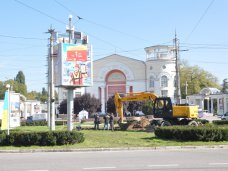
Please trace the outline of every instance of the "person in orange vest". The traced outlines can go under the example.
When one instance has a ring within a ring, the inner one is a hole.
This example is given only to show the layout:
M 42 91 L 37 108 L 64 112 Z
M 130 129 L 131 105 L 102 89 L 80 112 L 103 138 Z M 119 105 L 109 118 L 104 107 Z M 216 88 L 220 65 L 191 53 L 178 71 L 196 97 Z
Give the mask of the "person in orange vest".
M 82 81 L 82 75 L 80 69 L 80 65 L 79 64 L 75 64 L 74 69 L 74 70 L 70 75 L 71 78 L 70 83 L 72 85 L 82 85 L 83 84 Z

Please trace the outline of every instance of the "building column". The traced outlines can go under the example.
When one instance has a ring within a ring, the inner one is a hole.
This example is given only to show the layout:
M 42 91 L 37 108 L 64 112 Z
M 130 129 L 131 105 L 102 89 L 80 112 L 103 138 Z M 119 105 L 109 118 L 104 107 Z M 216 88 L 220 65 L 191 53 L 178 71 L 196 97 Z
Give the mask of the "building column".
M 217 115 L 221 114 L 220 113 L 219 98 L 217 98 Z
M 227 106 L 228 101 L 227 100 L 226 95 L 223 96 L 224 102 L 224 113 L 226 113 L 228 111 Z
M 23 114 L 25 119 L 27 119 L 27 104 L 28 103 L 24 102 L 24 114 Z
M 201 100 L 201 102 L 200 106 L 202 110 L 203 112 L 204 110 L 204 98 L 199 100 Z
M 208 97 L 207 102 L 207 112 L 210 113 L 210 97 Z
M 101 89 L 101 112 L 104 113 L 105 113 L 105 87 L 104 86 L 100 87 Z
M 214 113 L 213 102 L 213 101 L 212 97 L 211 99 L 211 113 L 215 114 Z

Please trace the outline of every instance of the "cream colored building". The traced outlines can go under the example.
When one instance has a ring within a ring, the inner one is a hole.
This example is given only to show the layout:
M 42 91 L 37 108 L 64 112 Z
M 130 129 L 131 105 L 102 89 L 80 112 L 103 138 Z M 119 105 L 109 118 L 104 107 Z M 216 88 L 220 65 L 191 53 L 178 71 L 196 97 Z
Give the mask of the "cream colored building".
M 143 92 L 148 91 L 156 93 L 159 96 L 169 96 L 174 101 L 175 84 L 174 83 L 176 71 L 175 68 L 175 60 L 173 51 L 173 47 L 167 46 L 153 46 L 145 48 L 146 55 L 145 60 L 138 60 L 124 56 L 115 54 L 93 61 L 93 86 L 85 88 L 85 92 L 90 93 L 101 100 L 102 107 L 101 111 L 103 114 L 106 110 L 106 103 L 109 97 L 113 96 L 115 92 L 123 93 L 134 92 Z

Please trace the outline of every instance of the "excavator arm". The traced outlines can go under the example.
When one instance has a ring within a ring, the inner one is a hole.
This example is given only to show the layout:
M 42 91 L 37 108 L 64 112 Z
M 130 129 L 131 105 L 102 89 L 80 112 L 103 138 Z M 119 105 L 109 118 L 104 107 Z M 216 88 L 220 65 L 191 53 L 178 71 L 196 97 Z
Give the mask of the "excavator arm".
M 151 100 L 155 101 L 155 100 L 157 97 L 157 95 L 153 93 L 146 92 L 130 93 L 125 94 L 122 98 L 119 93 L 116 92 L 114 98 L 115 105 L 116 107 L 116 111 L 117 113 L 120 118 L 121 122 L 123 122 L 123 102 L 128 101 L 138 101 Z

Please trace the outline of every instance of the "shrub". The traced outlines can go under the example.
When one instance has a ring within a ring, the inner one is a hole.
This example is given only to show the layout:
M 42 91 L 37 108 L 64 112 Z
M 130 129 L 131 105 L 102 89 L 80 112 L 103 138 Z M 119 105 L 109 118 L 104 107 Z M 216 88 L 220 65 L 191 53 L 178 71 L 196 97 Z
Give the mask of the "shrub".
M 210 125 L 206 125 L 208 126 L 194 127 L 184 126 L 164 127 L 159 127 L 155 130 L 155 134 L 158 138 L 165 139 L 172 139 L 188 141 L 221 141 L 228 140 L 228 128 L 226 128 L 218 127 Z
M 53 134 L 53 132 L 49 131 L 51 132 L 44 132 L 39 134 L 41 134 L 40 145 L 45 146 L 52 146 L 56 145 L 56 138 Z
M 204 124 L 208 124 L 210 122 L 208 120 L 204 119 L 196 119 L 196 121 L 201 123 Z
M 21 122 L 21 126 L 47 126 L 47 121 L 41 120 L 43 121 L 39 121 L 25 122 Z M 59 121 L 55 121 L 55 125 L 66 125 L 67 123 L 67 121 L 65 120 L 57 120 Z
M 213 124 L 218 125 L 228 125 L 228 120 L 216 120 L 212 121 Z
M 4 132 L 0 133 L 0 145 L 4 145 L 23 146 L 29 146 L 33 145 L 48 146 L 60 145 L 71 144 L 80 143 L 84 141 L 84 134 L 80 132 L 74 131 L 58 131 L 34 132 L 19 132 L 13 131 L 9 134 L 11 135 L 6 135 L 6 133 Z
M 57 126 L 58 125 L 67 125 L 67 121 L 65 120 L 57 120 L 59 121 L 55 121 L 55 125 Z
M 21 122 L 21 126 L 47 126 L 47 121 L 43 120 L 42 121 L 38 121 L 26 122 Z

